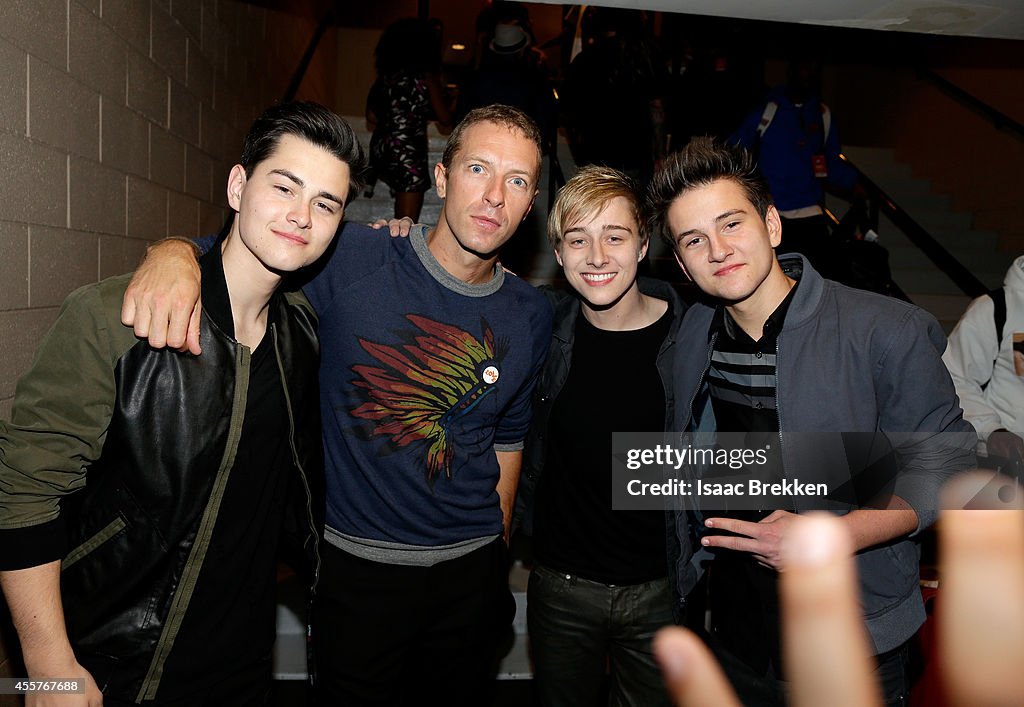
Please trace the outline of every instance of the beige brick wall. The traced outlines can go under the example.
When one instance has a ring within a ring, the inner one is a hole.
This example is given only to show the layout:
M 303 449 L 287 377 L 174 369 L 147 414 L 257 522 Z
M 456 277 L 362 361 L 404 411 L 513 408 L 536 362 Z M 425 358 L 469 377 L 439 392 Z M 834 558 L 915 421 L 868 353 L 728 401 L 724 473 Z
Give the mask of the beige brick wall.
M 0 0 L 0 166 L 5 176 L 0 182 L 0 419 L 9 419 L 15 385 L 67 294 L 79 286 L 134 268 L 149 242 L 169 234 L 195 234 L 217 231 L 226 215 L 223 190 L 229 168 L 237 158 L 246 129 L 261 109 L 281 97 L 315 29 L 315 20 L 230 0 Z M 298 95 L 334 107 L 337 41 L 333 30 L 326 35 Z M 0 676 L 17 673 L 7 657 L 12 638 L 0 619 Z

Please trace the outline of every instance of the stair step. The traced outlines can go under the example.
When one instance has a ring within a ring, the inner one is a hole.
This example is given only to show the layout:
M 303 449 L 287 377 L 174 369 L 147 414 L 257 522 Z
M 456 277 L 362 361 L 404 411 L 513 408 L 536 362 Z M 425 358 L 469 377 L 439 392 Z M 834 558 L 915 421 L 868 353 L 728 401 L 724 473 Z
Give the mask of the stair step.
M 908 167 L 894 161 L 892 150 L 852 147 L 845 150 L 855 164 L 892 196 L 899 206 L 988 287 L 999 286 L 1012 258 L 998 250 L 999 235 L 991 231 L 972 229 L 973 217 L 970 213 L 952 211 L 949 197 L 931 194 L 927 180 L 907 178 Z M 897 228 L 883 214 L 878 229 L 880 241 L 890 252 L 890 264 L 895 282 L 916 301 L 920 300 L 928 306 L 935 302 L 934 298 L 948 296 L 962 298 L 964 294 Z M 935 313 L 945 326 L 948 311 Z
M 928 311 L 941 321 L 950 321 L 955 324 L 964 313 L 971 299 L 964 295 L 940 295 L 918 294 L 911 298 L 915 303 Z
M 928 269 L 906 269 L 893 271 L 893 280 L 904 292 L 917 294 L 950 296 L 963 295 L 962 290 L 942 272 L 933 267 Z M 918 301 L 912 297 L 913 301 Z

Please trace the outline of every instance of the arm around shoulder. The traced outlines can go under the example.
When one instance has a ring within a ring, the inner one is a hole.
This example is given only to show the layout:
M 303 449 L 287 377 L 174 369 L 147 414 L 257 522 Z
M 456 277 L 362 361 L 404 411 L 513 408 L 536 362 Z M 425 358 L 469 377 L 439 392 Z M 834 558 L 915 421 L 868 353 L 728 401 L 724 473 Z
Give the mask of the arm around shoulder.
M 121 321 L 127 326 L 133 326 L 136 336 L 147 339 L 153 348 L 186 348 L 197 356 L 201 351 L 199 336 L 199 325 L 201 312 L 200 291 L 200 274 L 197 258 L 199 251 L 196 245 L 186 239 L 170 238 L 158 242 L 148 248 L 146 257 L 137 269 L 125 294 L 121 312 Z

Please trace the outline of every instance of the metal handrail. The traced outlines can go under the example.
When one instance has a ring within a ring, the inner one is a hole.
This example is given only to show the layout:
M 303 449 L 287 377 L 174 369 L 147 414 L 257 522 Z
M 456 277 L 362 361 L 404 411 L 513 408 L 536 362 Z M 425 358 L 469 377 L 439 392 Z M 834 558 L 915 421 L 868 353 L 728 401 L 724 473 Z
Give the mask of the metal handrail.
M 293 100 L 296 95 L 321 39 L 329 27 L 333 25 L 335 20 L 334 9 L 330 8 L 324 15 L 318 24 L 309 44 L 293 74 L 284 94 L 281 99 L 282 103 Z
M 906 212 L 896 204 L 895 200 L 868 177 L 845 155 L 840 155 L 842 159 L 859 173 L 861 183 L 869 194 L 873 216 L 872 228 L 877 228 L 878 211 L 884 213 L 894 225 L 944 273 L 949 277 L 958 288 L 971 298 L 975 298 L 988 292 L 989 288 L 972 273 L 941 244 Z
M 868 194 L 866 221 L 876 231 L 880 212 L 884 213 L 895 226 L 945 274 L 967 296 L 975 298 L 988 292 L 989 288 L 907 213 L 883 190 L 844 155 L 839 156 L 859 173 L 861 182 Z M 987 120 L 997 129 L 1008 133 L 1019 139 L 1024 139 L 1024 125 L 986 103 L 972 94 L 929 69 L 918 66 L 915 70 L 919 78 L 926 81 Z M 908 299 L 894 282 L 890 282 L 891 294 Z M 829 212 L 836 229 L 840 229 L 844 226 Z M 843 223 L 852 215 L 853 207 L 844 218 Z
M 828 208 L 824 208 L 824 214 L 831 225 L 831 229 L 834 240 L 843 243 L 859 240 L 863 237 L 865 224 L 872 229 L 877 231 L 877 211 L 873 222 L 869 221 L 871 209 L 870 201 L 858 200 L 853 202 L 841 220 Z M 907 302 L 913 302 L 889 274 L 887 281 L 876 291 Z M 861 236 L 857 235 L 860 230 Z
M 929 69 L 922 67 L 917 67 L 915 71 L 918 77 L 927 81 L 951 97 L 992 123 L 996 129 L 1009 133 L 1018 139 L 1024 140 L 1024 125 L 986 103 L 972 94 Z
M 549 164 L 550 168 L 549 172 L 548 207 L 549 213 L 553 206 L 559 189 L 567 182 L 563 172 L 557 153 L 557 141 L 551 148 L 549 155 Z

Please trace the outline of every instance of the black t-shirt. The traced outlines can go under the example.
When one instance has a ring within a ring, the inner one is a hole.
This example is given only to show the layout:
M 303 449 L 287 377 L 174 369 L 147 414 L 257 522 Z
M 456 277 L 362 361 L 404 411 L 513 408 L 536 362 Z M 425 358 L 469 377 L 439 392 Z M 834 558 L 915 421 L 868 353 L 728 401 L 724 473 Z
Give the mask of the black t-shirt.
M 552 408 L 547 434 L 548 446 L 544 469 L 537 489 L 534 548 L 538 561 L 553 569 L 607 584 L 638 584 L 667 576 L 666 523 L 664 512 L 612 510 L 612 432 L 664 430 L 665 401 L 663 384 L 656 367 L 657 355 L 672 322 L 671 306 L 657 322 L 635 331 L 609 331 L 597 329 L 580 313 L 576 324 L 570 372 Z
M 266 334 L 251 356 L 245 415 L 237 451 L 219 509 L 210 544 L 182 625 L 166 662 L 157 700 L 177 699 L 202 692 L 231 677 L 250 676 L 252 680 L 270 680 L 270 658 L 275 636 L 277 551 L 289 482 L 295 477 L 288 441 L 289 425 L 286 403 L 273 343 L 270 319 Z M 221 302 L 204 301 L 205 308 L 223 329 L 232 331 L 229 304 L 225 291 Z

